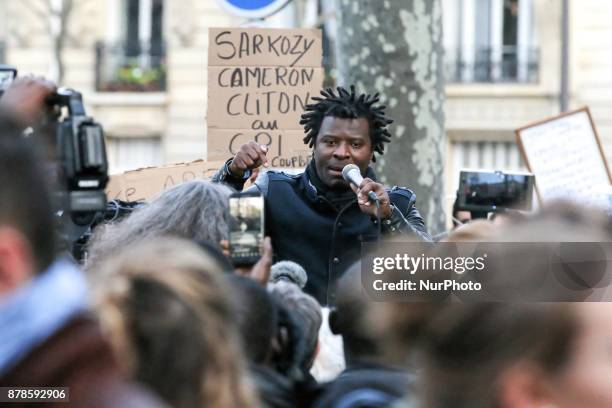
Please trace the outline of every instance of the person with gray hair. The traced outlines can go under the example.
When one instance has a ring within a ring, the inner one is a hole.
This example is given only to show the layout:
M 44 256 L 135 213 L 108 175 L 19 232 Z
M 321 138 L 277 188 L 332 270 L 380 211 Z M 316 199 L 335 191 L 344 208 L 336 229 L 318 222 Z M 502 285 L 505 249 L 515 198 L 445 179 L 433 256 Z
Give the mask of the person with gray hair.
M 98 226 L 95 231 L 88 246 L 88 254 L 86 262 L 87 269 L 104 260 L 129 244 L 141 241 L 149 238 L 166 235 L 174 236 L 188 239 L 198 242 L 208 242 L 218 249 L 221 240 L 227 239 L 229 215 L 228 199 L 233 190 L 223 185 L 200 180 L 194 180 L 176 186 L 162 193 L 147 205 L 137 209 L 127 217 L 118 222 Z

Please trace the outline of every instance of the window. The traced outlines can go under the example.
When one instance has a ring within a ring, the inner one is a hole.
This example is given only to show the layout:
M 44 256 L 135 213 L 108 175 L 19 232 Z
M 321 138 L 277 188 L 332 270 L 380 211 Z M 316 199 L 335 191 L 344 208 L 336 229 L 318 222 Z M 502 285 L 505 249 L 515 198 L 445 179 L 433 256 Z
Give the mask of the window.
M 157 166 L 163 164 L 162 155 L 162 151 L 161 138 L 157 137 L 138 138 L 134 137 L 129 138 L 125 137 L 107 137 L 106 144 L 107 154 L 110 167 L 110 173 L 113 174 L 142 167 Z
M 97 43 L 96 48 L 96 88 L 100 91 L 165 91 L 165 52 L 163 38 L 163 0 L 115 0 L 109 2 L 109 22 L 107 41 Z M 122 12 L 111 11 L 117 6 Z
M 137 57 L 140 53 L 140 38 L 141 38 L 139 30 L 140 21 L 139 17 L 140 11 L 140 0 L 127 0 L 125 4 L 126 13 L 125 14 L 125 22 L 124 24 L 125 30 L 123 34 L 123 40 L 125 45 L 126 55 L 132 57 Z M 143 26 L 143 31 L 147 30 Z
M 123 40 L 127 56 L 134 57 L 145 55 L 152 55 L 159 56 L 162 48 L 163 0 L 125 0 L 124 7 L 125 10 Z
M 537 47 L 533 19 L 533 0 L 443 0 L 444 11 L 443 15 L 446 74 L 448 82 L 515 82 L 526 83 L 538 81 L 538 69 L 539 51 Z

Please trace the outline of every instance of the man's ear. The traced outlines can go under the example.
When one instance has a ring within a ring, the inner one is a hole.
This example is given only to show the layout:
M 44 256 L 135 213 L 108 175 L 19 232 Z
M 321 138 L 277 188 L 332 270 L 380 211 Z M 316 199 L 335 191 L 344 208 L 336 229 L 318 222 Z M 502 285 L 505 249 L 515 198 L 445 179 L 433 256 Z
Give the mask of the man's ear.
M 330 329 L 331 332 L 336 335 L 340 335 L 341 331 L 339 325 L 338 312 L 336 308 L 331 308 L 329 312 L 328 318 L 328 322 Z
M 34 264 L 30 245 L 24 236 L 14 228 L 6 226 L 0 226 L 0 297 L 13 291 L 29 280 L 34 275 Z

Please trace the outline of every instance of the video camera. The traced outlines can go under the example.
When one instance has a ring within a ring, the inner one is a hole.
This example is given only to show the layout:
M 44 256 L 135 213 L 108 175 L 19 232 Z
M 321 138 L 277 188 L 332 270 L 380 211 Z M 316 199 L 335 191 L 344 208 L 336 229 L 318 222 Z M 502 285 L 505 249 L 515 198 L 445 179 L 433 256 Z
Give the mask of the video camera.
M 80 252 L 75 249 L 77 240 L 87 232 L 98 213 L 106 210 L 107 200 L 105 190 L 108 180 L 108 163 L 102 126 L 86 114 L 81 94 L 71 89 L 61 88 L 46 101 L 50 109 L 47 126 L 55 136 L 59 177 L 59 190 L 57 194 L 61 213 L 63 240 L 69 244 L 74 257 L 80 257 Z
M 80 215 L 92 212 L 106 210 L 106 199 L 105 188 L 108 181 L 108 164 L 102 126 L 86 115 L 81 94 L 71 89 L 60 88 L 48 101 L 51 111 L 51 122 L 56 123 L 55 130 L 58 158 L 67 194 L 67 206 L 63 207 L 73 214 Z
M 496 213 L 515 210 L 520 211 L 530 211 L 532 207 L 533 191 L 535 177 L 532 173 L 492 171 L 478 171 L 462 170 L 460 174 L 459 189 L 457 193 L 457 199 L 453 211 L 474 211 L 486 213 Z
M 17 75 L 17 71 L 14 67 L 6 65 L 0 64 L 0 97 L 2 96 L 6 88 L 7 88 Z
M 116 218 L 130 212 L 135 206 L 128 203 L 118 202 L 107 203 L 105 190 L 108 180 L 108 167 L 103 128 L 91 117 L 86 115 L 81 93 L 72 89 L 60 88 L 46 100 L 48 112 L 42 123 L 35 125 L 34 137 L 43 144 L 49 138 L 51 143 L 50 150 L 54 151 L 52 160 L 55 170 L 56 191 L 55 195 L 57 212 L 60 222 L 60 238 L 64 248 L 70 251 L 77 260 L 82 258 L 82 249 L 95 225 L 109 218 Z M 0 97 L 17 75 L 17 70 L 13 67 L 0 64 Z

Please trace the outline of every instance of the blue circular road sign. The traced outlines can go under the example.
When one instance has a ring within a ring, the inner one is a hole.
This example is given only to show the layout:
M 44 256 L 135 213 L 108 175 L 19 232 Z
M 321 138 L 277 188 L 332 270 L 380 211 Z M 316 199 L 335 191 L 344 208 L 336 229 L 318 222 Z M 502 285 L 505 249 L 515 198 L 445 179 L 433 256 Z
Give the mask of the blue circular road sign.
M 291 0 L 217 0 L 226 11 L 237 16 L 249 18 L 264 18 L 274 13 L 283 7 L 283 6 Z

